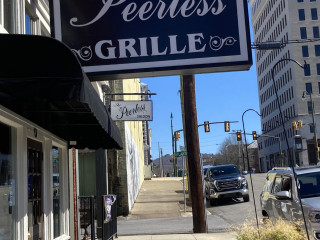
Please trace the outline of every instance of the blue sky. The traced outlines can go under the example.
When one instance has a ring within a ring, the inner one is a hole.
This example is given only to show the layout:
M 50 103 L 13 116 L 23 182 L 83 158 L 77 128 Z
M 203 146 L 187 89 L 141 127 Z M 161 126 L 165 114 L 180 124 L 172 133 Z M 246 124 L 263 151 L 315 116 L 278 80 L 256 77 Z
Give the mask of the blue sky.
M 239 121 L 231 124 L 231 130 L 242 130 L 242 114 L 248 109 L 254 109 L 260 113 L 259 106 L 256 72 L 256 68 L 254 64 L 249 71 L 226 72 L 222 73 L 199 74 L 195 74 L 196 100 L 197 114 L 198 124 L 203 124 L 204 121 L 216 122 L 225 121 Z M 181 105 L 179 92 L 180 88 L 180 76 L 171 76 L 169 77 L 163 77 L 145 78 L 141 79 L 142 82 L 148 84 L 150 92 L 158 94 L 151 97 L 153 104 L 153 121 L 149 122 L 152 132 L 152 144 L 151 142 L 153 160 L 159 157 L 159 144 L 164 154 L 172 154 L 171 125 L 171 120 L 170 116 L 172 111 L 173 117 L 173 131 L 182 129 Z M 222 142 L 230 135 L 224 131 L 224 124 L 215 124 L 210 126 L 210 133 L 205 133 L 203 127 L 199 127 L 199 135 L 200 149 L 201 153 L 217 153 Z M 245 129 L 247 133 L 254 131 L 261 132 L 260 119 L 258 115 L 253 111 L 248 111 L 244 116 Z M 184 146 L 182 134 L 177 146 Z M 246 141 L 251 142 L 253 137 L 248 136 Z
M 260 113 L 254 52 L 252 49 L 253 64 L 249 71 L 243 71 L 203 74 L 195 74 L 196 102 L 198 124 L 203 124 L 205 120 L 210 122 L 237 121 L 239 122 L 230 124 L 231 130 L 243 130 L 242 119 L 242 114 L 248 109 L 253 109 Z M 153 121 L 149 122 L 152 132 L 152 139 L 151 146 L 153 159 L 159 158 L 159 145 L 164 154 L 172 154 L 171 121 L 170 115 L 173 114 L 173 131 L 182 129 L 182 121 L 180 97 L 179 93 L 180 87 L 180 76 L 168 76 L 165 77 L 142 78 L 141 82 L 148 84 L 150 92 L 158 94 L 151 97 L 153 104 Z M 201 153 L 219 153 L 220 144 L 231 134 L 224 132 L 224 124 L 215 124 L 210 126 L 210 133 L 205 133 L 203 127 L 199 127 L 199 140 Z M 253 111 L 247 111 L 244 116 L 244 121 L 246 133 L 250 133 L 253 131 L 261 132 L 260 117 Z M 179 151 L 179 146 L 184 146 L 183 133 L 177 144 Z M 252 140 L 252 135 L 246 137 L 249 144 Z M 252 30 L 250 25 L 251 39 L 253 39 Z M 251 25 L 251 19 L 249 21 Z

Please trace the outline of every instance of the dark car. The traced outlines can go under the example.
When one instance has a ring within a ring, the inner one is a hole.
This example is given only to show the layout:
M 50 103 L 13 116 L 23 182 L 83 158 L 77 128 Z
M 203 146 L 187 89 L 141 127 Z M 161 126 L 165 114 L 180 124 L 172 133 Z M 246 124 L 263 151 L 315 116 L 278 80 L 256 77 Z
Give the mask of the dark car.
M 249 202 L 249 196 L 248 185 L 247 181 L 244 176 L 240 172 L 236 166 L 232 164 L 226 164 L 224 165 L 218 165 L 209 167 L 206 172 L 205 179 L 205 186 L 206 198 L 210 200 L 210 205 L 215 205 L 219 202 L 217 201 L 223 199 L 239 198 L 243 198 L 244 202 Z

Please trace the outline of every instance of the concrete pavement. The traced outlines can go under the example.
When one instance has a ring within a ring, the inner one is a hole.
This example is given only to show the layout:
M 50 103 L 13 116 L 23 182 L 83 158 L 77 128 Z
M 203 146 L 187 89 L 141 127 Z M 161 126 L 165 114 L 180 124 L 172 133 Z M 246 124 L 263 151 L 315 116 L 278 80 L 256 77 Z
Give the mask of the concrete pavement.
M 192 209 L 188 201 L 184 202 L 185 195 L 188 200 L 188 194 L 184 195 L 182 178 L 152 178 L 152 180 L 145 180 L 141 188 L 138 196 L 129 216 L 125 217 L 118 217 L 118 240 L 177 240 L 222 240 L 236 240 L 236 232 L 228 232 L 229 224 L 219 216 L 212 216 L 208 210 L 207 212 L 208 233 L 202 234 L 194 234 L 192 230 L 193 226 Z
M 193 234 L 180 234 L 160 235 L 149 235 L 129 236 L 119 236 L 118 239 L 121 240 L 236 240 L 236 233 L 232 232 L 231 233 L 227 232 L 229 233 L 213 233 Z

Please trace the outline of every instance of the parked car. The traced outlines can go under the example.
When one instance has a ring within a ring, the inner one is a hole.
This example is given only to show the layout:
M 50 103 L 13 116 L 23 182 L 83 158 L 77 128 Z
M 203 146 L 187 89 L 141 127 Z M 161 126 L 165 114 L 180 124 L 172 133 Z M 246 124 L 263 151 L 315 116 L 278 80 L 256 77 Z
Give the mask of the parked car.
M 240 172 L 236 166 L 232 164 L 226 164 L 224 165 L 217 165 L 209 167 L 206 172 L 205 179 L 205 186 L 206 198 L 210 200 L 210 205 L 216 205 L 220 199 L 242 198 L 246 202 L 250 201 L 249 200 L 248 182 L 245 178 Z
M 203 174 L 205 177 L 208 169 L 209 168 L 213 166 L 214 165 L 203 165 Z
M 274 168 L 268 172 L 263 189 L 260 196 L 260 202 L 263 216 L 272 220 L 279 218 L 282 218 L 286 220 L 296 222 L 299 220 L 303 220 L 303 216 L 299 199 L 299 194 L 301 200 L 307 227 L 310 239 L 320 239 L 320 166 L 310 166 L 306 167 L 295 167 L 296 179 L 295 179 L 292 168 Z

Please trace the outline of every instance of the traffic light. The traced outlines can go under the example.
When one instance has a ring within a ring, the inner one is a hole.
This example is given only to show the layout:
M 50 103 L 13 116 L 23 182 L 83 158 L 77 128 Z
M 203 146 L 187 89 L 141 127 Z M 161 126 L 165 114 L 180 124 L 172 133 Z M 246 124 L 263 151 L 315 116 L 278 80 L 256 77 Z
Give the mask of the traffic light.
M 225 121 L 224 124 L 225 133 L 226 132 L 230 132 L 230 122 L 229 121 Z
M 298 124 L 298 126 L 296 126 L 300 129 L 301 129 L 303 124 L 301 119 L 300 121 L 299 119 Z
M 241 132 L 237 131 L 239 132 L 236 132 L 237 141 L 241 141 L 242 139 Z
M 176 137 L 175 135 L 175 138 L 177 142 L 180 138 L 180 131 L 179 131 L 175 132 Z
M 292 126 L 293 130 L 297 130 L 298 129 L 297 124 L 296 122 L 292 122 Z
M 210 126 L 209 121 L 205 121 L 204 124 L 204 128 L 205 132 L 210 132 Z
M 252 131 L 252 134 L 253 140 L 257 140 L 257 136 L 256 131 Z

